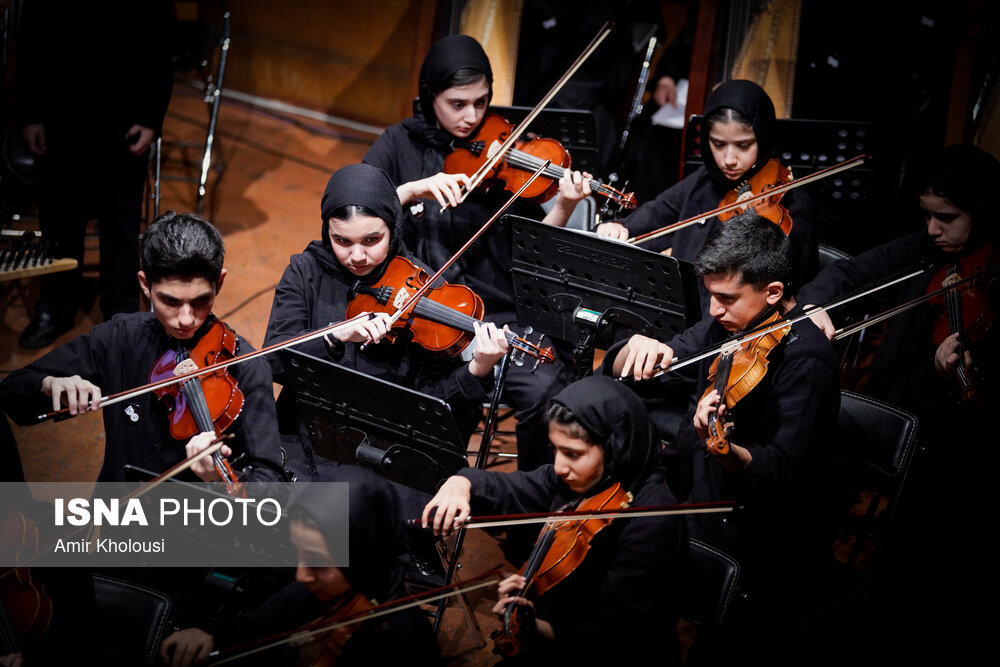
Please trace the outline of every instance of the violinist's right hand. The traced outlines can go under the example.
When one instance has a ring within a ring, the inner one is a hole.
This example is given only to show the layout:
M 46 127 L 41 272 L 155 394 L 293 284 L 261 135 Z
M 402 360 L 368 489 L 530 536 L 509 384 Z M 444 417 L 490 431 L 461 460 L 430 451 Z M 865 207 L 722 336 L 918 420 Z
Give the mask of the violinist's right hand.
M 812 314 L 808 314 L 810 319 L 826 336 L 829 340 L 833 340 L 836 330 L 836 328 L 826 310 Z M 814 307 L 811 303 L 803 308 L 808 313 L 810 308 Z
M 214 641 L 212 636 L 199 628 L 188 628 L 173 633 L 162 642 L 160 649 L 160 654 L 164 664 L 173 667 L 185 667 L 196 664 L 207 664 L 209 656 L 213 649 Z
M 613 364 L 613 371 L 616 376 L 623 378 L 631 376 L 636 380 L 649 379 L 656 368 L 666 369 L 673 360 L 673 352 L 671 348 L 662 342 L 635 333 L 618 353 Z
M 599 236 L 607 237 L 616 240 L 625 241 L 631 236 L 628 228 L 621 224 L 616 222 L 605 222 L 598 225 L 594 232 Z
M 64 403 L 71 415 L 76 415 L 82 412 L 97 410 L 101 400 L 101 392 L 100 388 L 77 375 L 69 377 L 62 377 L 46 376 L 42 382 L 42 393 L 52 397 L 53 412 L 61 410 Z
M 454 475 L 447 479 L 442 485 L 435 496 L 428 502 L 423 511 L 421 519 L 423 528 L 431 527 L 435 535 L 448 535 L 452 529 L 460 527 L 462 523 L 469 518 L 471 511 L 471 482 L 466 478 L 458 475 Z M 432 521 L 429 517 L 433 509 L 434 515 Z M 432 522 L 429 527 L 429 520 Z
M 339 328 L 327 335 L 327 339 L 333 338 L 342 343 L 353 342 L 373 345 L 379 343 L 391 327 L 389 323 L 390 315 L 386 313 L 376 313 L 373 318 L 360 320 L 346 327 Z
M 470 185 L 471 179 L 465 174 L 448 174 L 440 172 L 432 176 L 403 184 L 397 188 L 397 193 L 402 204 L 405 205 L 418 199 L 435 198 L 441 207 L 452 206 L 457 206 L 462 198 L 462 187 Z
M 190 459 L 211 446 L 218 436 L 213 432 L 203 432 L 197 434 L 190 439 L 185 447 L 187 458 Z M 204 456 L 192 463 L 191 469 L 202 481 L 209 482 L 218 481 L 219 475 L 215 468 L 212 456 Z M 219 451 L 225 457 L 231 456 L 232 451 L 227 445 L 223 445 Z

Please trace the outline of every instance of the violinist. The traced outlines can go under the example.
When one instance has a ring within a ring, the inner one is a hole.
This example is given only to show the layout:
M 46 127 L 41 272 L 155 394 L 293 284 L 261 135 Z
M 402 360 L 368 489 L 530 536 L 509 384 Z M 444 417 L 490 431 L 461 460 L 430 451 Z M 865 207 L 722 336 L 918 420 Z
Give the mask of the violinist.
M 333 622 L 404 595 L 400 547 L 402 523 L 393 487 L 385 479 L 356 465 L 327 468 L 318 483 L 295 485 L 289 509 L 291 538 L 299 556 L 296 579 L 249 613 L 206 621 L 171 634 L 161 643 L 160 652 L 165 664 L 175 667 L 206 663 L 212 650 L 230 649 L 230 654 L 238 653 L 241 645 L 299 627 L 321 618 Z M 318 635 L 315 641 L 300 647 L 294 643 L 239 660 L 234 664 L 355 665 L 442 664 L 441 656 L 430 623 L 421 609 L 410 608 Z M 330 543 L 343 533 L 329 509 L 339 497 L 326 482 L 345 482 L 349 484 L 348 549 L 349 567 L 333 566 Z
M 745 649 L 766 651 L 755 634 L 765 622 L 778 632 L 794 611 L 793 589 L 828 552 L 832 539 L 823 520 L 823 487 L 839 405 L 837 359 L 832 346 L 809 321 L 795 323 L 758 363 L 766 364 L 764 375 L 744 395 L 723 397 L 708 380 L 711 357 L 697 365 L 697 393 L 691 398 L 687 421 L 670 445 L 674 469 L 694 468 L 688 485 L 691 502 L 736 501 L 744 510 L 726 521 L 712 516 L 691 517 L 690 534 L 734 556 L 741 564 L 741 580 L 757 601 L 773 603 L 733 624 L 746 632 Z M 640 382 L 676 359 L 725 343 L 776 314 L 790 318 L 802 313 L 786 296 L 789 240 L 776 225 L 750 211 L 717 228 L 696 259 L 695 268 L 711 298 L 710 316 L 666 343 L 638 335 L 608 350 L 603 373 L 634 379 L 637 392 L 656 394 L 658 380 Z M 731 426 L 724 432 L 729 445 L 726 452 L 708 447 L 708 425 L 712 414 Z
M 471 175 L 444 173 L 445 158 L 452 152 L 455 142 L 475 136 L 484 119 L 492 94 L 492 68 L 480 44 L 467 35 L 452 35 L 433 44 L 420 69 L 419 108 L 413 116 L 387 128 L 363 158 L 365 162 L 383 169 L 395 184 L 406 213 L 403 221 L 404 243 L 419 260 L 435 269 L 444 265 L 498 208 L 510 197 L 498 187 L 475 190 L 458 206 L 461 190 Z M 502 224 L 495 224 L 460 257 L 444 276 L 447 281 L 467 285 L 483 299 L 487 321 L 523 332 L 524 326 L 516 326 L 516 304 L 512 276 L 509 232 Z M 544 460 L 546 440 L 541 418 L 546 400 L 566 382 L 560 377 L 561 363 L 533 368 L 531 364 L 511 367 L 505 382 L 505 400 L 517 408 L 518 467 L 528 470 Z M 564 227 L 578 201 L 590 195 L 589 175 L 569 171 L 560 180 L 557 202 L 547 215 L 540 205 L 518 200 L 509 212 Z M 440 209 L 447 204 L 451 206 L 442 213 Z
M 958 263 L 972 270 L 985 268 L 998 257 L 993 251 L 1000 225 L 988 199 L 1000 177 L 1000 163 L 991 155 L 973 145 L 955 144 L 943 149 L 929 161 L 916 180 L 916 198 L 926 226 L 827 268 L 801 290 L 800 301 L 805 305 L 822 304 L 852 290 L 924 261 L 931 265 L 925 277 L 905 282 L 888 298 L 893 306 L 941 287 L 942 268 Z M 961 380 L 955 371 L 960 356 L 973 381 L 995 367 L 990 322 L 980 322 L 985 335 L 979 340 L 969 340 L 969 332 L 944 333 L 942 341 L 934 342 L 934 330 L 947 323 L 947 314 L 932 302 L 904 312 L 888 321 L 885 335 L 874 355 L 863 391 L 918 414 L 922 429 L 953 429 L 954 411 L 948 408 L 962 400 L 955 394 Z M 983 298 L 962 304 L 969 317 L 990 321 L 996 309 L 996 291 L 990 287 L 978 290 Z M 820 313 L 812 319 L 831 337 L 836 328 L 830 314 Z M 969 263 L 977 252 L 983 259 Z M 874 304 L 877 313 L 883 304 Z
M 720 84 L 710 95 L 706 103 L 700 138 L 702 166 L 620 221 L 603 223 L 596 230 L 599 235 L 624 240 L 715 209 L 730 191 L 753 178 L 773 158 L 775 114 L 774 105 L 764 90 L 753 81 L 731 80 Z M 792 279 L 799 285 L 815 274 L 818 264 L 818 249 L 812 201 L 801 187 L 783 195 L 780 203 L 787 209 L 792 221 L 791 242 Z M 659 251 L 669 248 L 671 256 L 692 262 L 716 227 L 722 224 L 716 217 L 702 224 L 692 226 L 643 244 L 644 248 Z M 703 312 L 708 304 L 708 295 L 702 290 Z
M 15 422 L 24 425 L 36 423 L 39 415 L 65 407 L 71 416 L 98 409 L 101 397 L 147 385 L 151 369 L 168 350 L 191 350 L 217 320 L 211 310 L 225 278 L 223 238 L 211 224 L 194 215 L 169 212 L 151 222 L 142 240 L 138 284 L 151 305 L 151 312 L 120 314 L 11 374 L 0 383 L 0 405 Z M 207 447 L 216 435 L 202 432 L 184 442 L 174 438 L 170 429 L 169 406 L 151 391 L 104 409 L 105 453 L 98 481 L 125 481 L 123 466 L 129 463 L 158 473 Z M 278 449 L 278 436 L 270 369 L 264 360 L 253 360 L 229 370 L 245 399 L 243 410 L 229 430 L 236 437 L 222 448 L 251 482 L 282 479 Z M 203 459 L 192 466 L 194 480 L 217 481 L 218 475 L 211 462 Z M 253 351 L 245 340 L 237 336 L 237 354 Z
M 873 353 L 864 384 L 856 389 L 913 413 L 918 418 L 917 446 L 893 522 L 893 539 L 882 554 L 879 589 L 884 593 L 873 601 L 880 616 L 893 621 L 884 628 L 885 647 L 902 661 L 946 656 L 945 662 L 982 654 L 986 639 L 963 641 L 961 658 L 955 656 L 955 644 L 940 632 L 936 620 L 941 610 L 974 610 L 982 583 L 976 570 L 968 567 L 968 555 L 988 550 L 991 540 L 992 504 L 996 478 L 993 466 L 970 455 L 969 444 L 995 442 L 995 432 L 986 415 L 996 404 L 997 338 L 994 324 L 997 293 L 995 275 L 973 283 L 975 291 L 955 290 L 965 320 L 977 323 L 975 327 L 953 333 L 941 303 L 925 302 L 889 319 Z M 1000 220 L 991 198 L 1000 179 L 1000 162 L 992 155 L 969 144 L 954 144 L 939 150 L 918 173 L 910 198 L 918 203 L 925 223 L 921 228 L 846 260 L 832 264 L 801 290 L 801 304 L 819 304 L 924 261 L 931 267 L 920 277 L 905 282 L 882 303 L 868 303 L 872 315 L 941 288 L 942 278 L 955 266 L 962 277 L 997 264 L 996 246 Z M 819 315 L 814 318 L 827 334 L 844 321 L 838 311 L 831 312 L 833 319 Z M 960 357 L 973 391 L 964 393 L 956 369 Z
M 321 240 L 312 241 L 302 253 L 292 256 L 275 292 L 265 340 L 267 346 L 345 319 L 349 304 L 357 291 L 377 284 L 395 258 L 413 259 L 402 242 L 400 205 L 395 188 L 383 171 L 368 164 L 351 164 L 332 174 L 321 201 Z M 428 351 L 403 336 L 393 342 L 386 339 L 388 315 L 380 312 L 374 319 L 361 322 L 338 335 L 300 345 L 297 349 L 324 358 L 329 354 L 335 362 L 376 377 L 446 399 L 466 436 L 470 436 L 482 413 L 482 404 L 493 383 L 493 366 L 508 351 L 503 332 L 490 322 L 477 329 L 471 361 Z M 315 475 L 319 461 L 312 455 L 307 432 L 300 423 L 292 392 L 282 392 L 277 401 L 280 426 L 286 452 L 304 451 L 304 469 L 297 471 L 305 479 Z M 279 382 L 283 371 L 276 357 L 272 357 L 272 367 Z
M 500 582 L 496 614 L 512 603 L 534 612 L 526 614 L 517 658 L 530 665 L 557 658 L 561 663 L 596 664 L 604 657 L 619 665 L 634 657 L 641 665 L 654 655 L 664 664 L 680 664 L 677 624 L 677 574 L 687 546 L 684 522 L 676 517 L 658 516 L 614 520 L 594 535 L 581 562 L 538 597 L 528 585 L 526 595 L 516 594 L 527 583 L 519 573 Z M 469 468 L 448 479 L 424 510 L 423 521 L 437 532 L 446 532 L 478 514 L 547 512 L 586 506 L 587 501 L 618 483 L 632 495 L 632 507 L 650 507 L 677 503 L 656 465 L 653 431 L 648 414 L 637 396 L 622 384 L 602 376 L 589 376 L 568 385 L 553 398 L 547 408 L 548 432 L 555 460 L 534 470 L 505 473 Z M 557 541 L 551 548 L 562 548 Z

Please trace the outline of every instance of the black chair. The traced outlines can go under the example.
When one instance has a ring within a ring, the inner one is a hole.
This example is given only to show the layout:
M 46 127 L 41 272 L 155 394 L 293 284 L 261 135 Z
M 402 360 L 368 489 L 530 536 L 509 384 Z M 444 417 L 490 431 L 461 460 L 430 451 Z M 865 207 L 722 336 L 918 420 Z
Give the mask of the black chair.
M 695 539 L 689 539 L 689 559 L 682 597 L 681 616 L 693 624 L 699 629 L 717 630 L 722 627 L 731 608 L 738 598 L 738 587 L 740 572 L 739 563 L 729 555 L 710 545 Z
M 851 391 L 842 391 L 839 420 L 842 442 L 849 443 L 851 450 L 845 453 L 848 461 L 853 460 L 857 465 L 853 487 L 871 493 L 864 515 L 853 532 L 854 543 L 847 559 L 848 566 L 854 566 L 867 540 L 873 537 L 884 537 L 891 528 L 891 523 L 903 489 L 916 446 L 918 420 L 914 415 L 889 404 Z M 888 503 L 879 511 L 883 497 Z
M 115 636 L 107 638 L 107 645 L 112 647 L 111 664 L 124 666 L 149 665 L 158 663 L 158 650 L 165 633 L 172 606 L 170 598 L 160 592 L 125 581 L 98 574 L 93 575 L 95 597 L 102 627 Z
M 851 259 L 851 255 L 828 244 L 819 243 L 818 248 L 819 270 L 823 270 L 828 266 L 838 261 Z

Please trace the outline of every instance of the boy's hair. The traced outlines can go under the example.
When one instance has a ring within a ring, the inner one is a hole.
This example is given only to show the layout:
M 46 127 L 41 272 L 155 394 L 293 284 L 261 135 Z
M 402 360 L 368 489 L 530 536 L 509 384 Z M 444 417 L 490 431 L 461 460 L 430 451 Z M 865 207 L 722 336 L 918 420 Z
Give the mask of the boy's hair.
M 739 275 L 742 283 L 761 289 L 775 280 L 787 286 L 791 271 L 789 255 L 790 241 L 778 225 L 750 210 L 719 225 L 696 257 L 694 264 L 697 275 L 702 276 L 709 274 Z
M 201 278 L 213 284 L 219 280 L 223 266 L 225 251 L 221 234 L 208 222 L 193 214 L 168 211 L 152 222 L 143 236 L 140 252 L 142 268 L 150 284 L 166 279 L 175 278 L 185 280 Z

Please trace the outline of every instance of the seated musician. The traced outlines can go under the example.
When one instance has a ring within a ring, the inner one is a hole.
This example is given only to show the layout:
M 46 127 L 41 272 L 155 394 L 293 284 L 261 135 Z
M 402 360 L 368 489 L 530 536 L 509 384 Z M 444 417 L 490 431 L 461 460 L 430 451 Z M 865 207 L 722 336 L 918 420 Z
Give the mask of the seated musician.
M 343 321 L 355 290 L 378 284 L 392 261 L 414 260 L 403 245 L 400 232 L 401 210 L 394 186 L 380 169 L 364 163 L 345 166 L 331 176 L 321 202 L 321 240 L 311 242 L 302 253 L 292 256 L 275 293 L 264 344 L 280 343 L 300 334 Z M 324 358 L 329 354 L 337 363 L 379 378 L 446 399 L 468 437 L 482 415 L 482 404 L 493 383 L 493 367 L 507 351 L 507 340 L 492 322 L 476 327 L 475 350 L 469 362 L 424 349 L 410 340 L 405 330 L 394 343 L 386 339 L 389 315 L 383 312 L 346 330 L 339 330 L 327 337 L 327 344 L 318 339 L 298 345 L 295 349 Z M 307 433 L 300 423 L 292 392 L 282 392 L 278 399 L 279 418 L 286 452 L 305 451 L 304 469 L 295 471 L 304 478 L 313 477 L 322 461 L 313 456 Z M 276 357 L 271 357 L 276 378 L 280 383 L 282 370 Z
M 753 81 L 732 80 L 720 84 L 708 97 L 701 128 L 702 166 L 652 200 L 641 204 L 635 211 L 620 221 L 603 223 L 596 230 L 599 235 L 624 240 L 717 209 L 727 193 L 756 176 L 773 156 L 775 115 L 774 105 L 764 90 Z M 798 285 L 814 275 L 818 266 L 818 247 L 812 201 L 802 187 L 783 194 L 781 203 L 788 211 L 793 222 L 790 234 L 792 271 L 790 278 Z M 669 247 L 671 256 L 692 262 L 717 226 L 724 224 L 714 217 L 707 221 L 644 243 L 640 246 L 657 252 Z M 702 291 L 703 310 L 708 306 L 708 295 Z
M 241 645 L 310 624 L 323 616 L 332 621 L 362 612 L 366 607 L 394 601 L 404 594 L 400 547 L 402 540 L 402 523 L 393 486 L 376 474 L 354 465 L 326 469 L 318 483 L 295 485 L 289 510 L 291 537 L 300 558 L 295 579 L 250 613 L 204 621 L 169 635 L 159 649 L 165 664 L 176 667 L 208 663 L 211 651 L 231 649 L 230 655 L 238 654 Z M 441 665 L 441 657 L 431 625 L 422 609 L 411 608 L 317 635 L 315 641 L 301 646 L 294 642 L 238 660 L 234 664 Z M 345 482 L 349 484 L 348 550 L 349 566 L 340 567 L 330 564 L 332 543 L 342 532 L 328 510 L 340 497 L 325 482 Z
M 755 618 L 778 626 L 780 616 L 796 613 L 789 600 L 793 587 L 829 554 L 832 541 L 822 496 L 839 407 L 838 362 L 831 343 L 806 319 L 796 323 L 761 359 L 753 362 L 753 355 L 734 355 L 732 380 L 740 377 L 739 368 L 758 368 L 765 375 L 742 396 L 726 395 L 737 403 L 727 405 L 707 377 L 715 354 L 697 364 L 698 393 L 692 397 L 687 423 L 674 442 L 677 469 L 689 461 L 693 471 L 689 494 L 692 502 L 732 500 L 743 506 L 737 516 L 704 515 L 692 517 L 690 534 L 733 555 L 742 564 L 741 582 L 759 601 L 774 602 Z M 722 344 L 777 314 L 790 319 L 803 313 L 800 307 L 793 306 L 786 293 L 789 239 L 772 223 L 749 211 L 718 227 L 696 259 L 695 268 L 711 297 L 710 316 L 666 343 L 638 335 L 608 350 L 602 372 L 636 380 L 636 391 L 655 393 L 657 380 L 642 381 L 670 363 Z M 732 425 L 726 436 L 728 451 L 707 448 L 710 415 Z M 746 630 L 746 641 L 762 629 L 749 619 L 734 624 Z
M 524 630 L 518 655 L 527 665 L 556 657 L 564 663 L 596 664 L 600 657 L 614 657 L 617 665 L 633 657 L 644 663 L 654 654 L 662 664 L 680 664 L 679 644 L 674 630 L 677 622 L 677 571 L 686 551 L 686 532 L 683 520 L 667 516 L 616 518 L 593 536 L 583 562 L 538 597 L 529 582 L 526 596 L 517 594 L 527 583 L 521 573 L 508 577 L 499 586 L 500 599 L 493 611 L 501 614 L 509 603 L 523 606 Z M 656 507 L 677 503 L 655 464 L 653 429 L 640 399 L 623 384 L 602 376 L 589 376 L 567 386 L 551 400 L 547 410 L 549 436 L 554 452 L 554 461 L 529 472 L 500 473 L 471 467 L 448 479 L 424 510 L 423 522 L 444 533 L 476 514 L 553 512 L 565 506 L 587 508 L 586 503 L 618 484 L 632 494 L 633 507 Z M 552 548 L 566 549 L 558 540 Z
M 898 305 L 942 287 L 941 281 L 950 266 L 959 264 L 959 278 L 971 276 L 969 269 L 981 269 L 996 263 L 995 242 L 1000 224 L 987 196 L 1000 178 L 1000 162 L 990 154 L 971 145 L 957 144 L 946 147 L 931 159 L 916 181 L 917 196 L 926 226 L 847 260 L 839 261 L 820 272 L 814 280 L 802 288 L 799 300 L 804 306 L 824 304 L 856 289 L 927 261 L 931 268 L 922 275 L 890 289 L 880 305 Z M 996 365 L 995 336 L 990 334 L 995 305 L 995 288 L 980 289 L 977 302 L 967 302 L 971 308 L 978 304 L 978 312 L 966 313 L 987 335 L 978 340 L 970 340 L 968 332 L 949 332 L 946 308 L 930 303 L 919 305 L 889 319 L 885 334 L 874 355 L 863 392 L 918 414 L 922 429 L 954 429 L 954 413 L 942 407 L 959 403 L 960 377 L 956 370 L 961 355 L 970 382 L 990 376 L 988 368 Z M 831 339 L 835 332 L 834 321 L 843 322 L 840 309 L 814 314 L 813 319 Z M 941 341 L 934 340 L 935 331 L 940 332 Z M 989 383 L 980 388 L 991 392 Z
M 952 328 L 943 296 L 919 304 L 868 330 L 882 335 L 867 337 L 878 342 L 854 389 L 914 413 L 918 421 L 918 442 L 892 522 L 892 540 L 880 555 L 879 590 L 883 592 L 873 603 L 888 623 L 882 630 L 887 651 L 902 661 L 940 656 L 951 662 L 956 656 L 951 634 L 940 632 L 940 610 L 975 610 L 983 583 L 979 570 L 967 567 L 969 555 L 991 549 L 992 493 L 995 483 L 992 467 L 965 454 L 969 444 L 995 441 L 995 433 L 983 410 L 997 404 L 997 337 L 996 333 L 997 277 L 996 273 L 951 292 L 961 312 Z M 801 304 L 824 304 L 854 290 L 925 262 L 930 266 L 923 274 L 882 291 L 886 296 L 867 303 L 871 315 L 937 291 L 953 267 L 957 268 L 956 278 L 967 278 L 980 270 L 998 267 L 996 244 L 1000 221 L 990 198 L 1000 178 L 1000 161 L 973 145 L 957 144 L 943 148 L 918 172 L 914 196 L 926 222 L 922 228 L 828 267 L 801 290 Z M 845 324 L 841 308 L 813 316 L 822 330 L 832 337 L 835 323 Z M 964 656 L 982 655 L 986 639 L 963 644 Z M 871 351 L 864 347 L 862 359 Z M 933 525 L 935 537 L 927 535 Z
M 170 350 L 190 351 L 216 322 L 212 307 L 225 279 L 223 238 L 213 226 L 195 215 L 167 212 L 150 224 L 142 240 L 139 286 L 151 303 L 152 311 L 118 315 L 9 375 L 0 385 L 0 404 L 10 417 L 21 426 L 36 423 L 38 416 L 65 407 L 71 416 L 98 409 L 102 397 L 146 385 L 157 362 Z M 103 410 L 106 440 L 104 460 L 98 481 L 124 481 L 123 465 L 131 464 L 159 473 L 205 448 L 215 437 L 215 433 L 201 432 L 184 443 L 171 435 L 168 403 L 150 390 Z M 251 482 L 282 479 L 271 371 L 265 359 L 255 359 L 228 368 L 244 398 L 243 410 L 227 431 L 236 436 L 221 449 Z M 220 479 L 211 461 L 206 457 L 191 465 L 195 474 L 206 482 Z M 254 349 L 237 335 L 236 354 L 244 354 Z
M 483 122 L 492 94 L 492 67 L 482 47 L 470 36 L 452 35 L 434 44 L 425 58 L 420 71 L 420 107 L 413 116 L 386 129 L 363 158 L 364 162 L 382 168 L 396 185 L 399 199 L 407 210 L 402 221 L 404 242 L 417 258 L 436 270 L 445 264 L 511 195 L 498 187 L 477 187 L 460 205 L 461 187 L 468 183 L 471 174 L 444 172 L 445 159 L 460 142 L 475 138 Z M 497 221 L 464 252 L 444 276 L 450 282 L 467 285 L 484 300 L 486 319 L 500 326 L 508 324 L 519 334 L 529 322 L 516 324 L 516 306 L 509 232 Z M 546 457 L 545 427 L 541 416 L 548 398 L 567 382 L 560 363 L 535 367 L 531 363 L 509 369 L 504 388 L 504 399 L 517 409 L 518 468 L 531 470 Z M 591 193 L 586 175 L 567 170 L 560 180 L 557 202 L 547 215 L 538 204 L 519 199 L 507 212 L 564 227 L 577 203 Z M 447 204 L 451 206 L 443 212 L 439 209 Z

